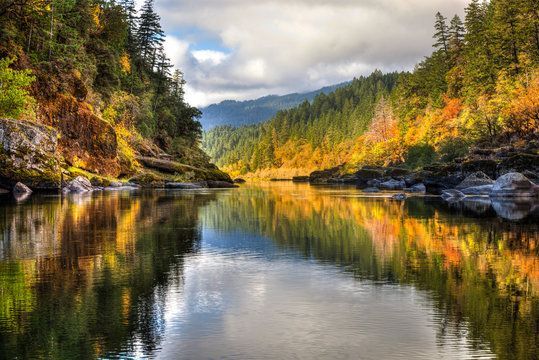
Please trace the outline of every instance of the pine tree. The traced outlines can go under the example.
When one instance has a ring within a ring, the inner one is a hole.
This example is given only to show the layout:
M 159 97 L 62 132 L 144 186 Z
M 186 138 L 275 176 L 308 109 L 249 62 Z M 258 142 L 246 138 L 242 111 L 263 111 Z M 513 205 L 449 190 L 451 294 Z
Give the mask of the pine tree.
M 132 55 L 136 53 L 136 42 L 135 35 L 137 32 L 137 13 L 134 0 L 119 0 L 119 5 L 121 5 L 125 12 L 127 24 L 128 24 L 127 46 Z
M 171 94 L 174 98 L 183 100 L 184 96 L 184 91 L 183 86 L 184 86 L 186 82 L 185 82 L 183 74 L 179 69 L 175 69 L 171 80 Z
M 154 0 L 146 0 L 141 10 L 137 32 L 138 45 L 142 58 L 146 65 L 152 68 L 155 64 L 158 49 L 162 46 L 165 36 L 160 23 L 160 17 L 154 10 Z
M 447 20 L 439 11 L 436 15 L 435 28 L 435 33 L 433 37 L 436 41 L 433 47 L 438 49 L 442 49 L 447 55 L 448 51 L 448 27 L 446 21 Z
M 453 54 L 454 53 L 459 54 L 462 49 L 464 43 L 465 29 L 464 25 L 462 21 L 458 15 L 455 15 L 450 22 L 450 26 L 448 31 L 449 35 L 449 48 Z
M 466 9 L 465 24 L 466 29 L 464 50 L 465 62 L 464 70 L 465 86 L 465 92 L 468 98 L 475 98 L 483 92 L 489 92 L 493 91 L 496 81 L 496 68 L 493 60 L 492 41 L 492 37 L 489 31 L 489 20 L 488 5 L 478 0 L 472 0 Z

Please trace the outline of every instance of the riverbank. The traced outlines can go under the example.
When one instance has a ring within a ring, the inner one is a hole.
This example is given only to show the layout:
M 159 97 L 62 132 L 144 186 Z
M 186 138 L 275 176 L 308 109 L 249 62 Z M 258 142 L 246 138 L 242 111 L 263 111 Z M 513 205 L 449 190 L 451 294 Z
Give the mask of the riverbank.
M 104 157 L 104 148 L 109 147 L 107 158 L 101 161 L 81 161 L 78 156 L 70 157 L 74 149 L 81 150 L 76 143 L 67 148 L 62 146 L 61 135 L 55 128 L 27 121 L 0 118 L 0 188 L 12 192 L 17 196 L 24 196 L 36 191 L 84 192 L 98 190 L 109 190 L 125 188 L 203 188 L 234 187 L 231 177 L 203 158 L 198 160 L 196 165 L 182 163 L 167 154 L 154 144 L 147 143 L 134 146 L 135 152 L 131 154 L 129 169 L 122 165 L 121 152 L 116 141 L 116 133 L 111 133 L 113 146 L 102 139 L 94 143 L 91 151 L 84 151 L 85 157 L 94 158 Z M 118 171 L 108 171 L 106 164 L 118 164 Z

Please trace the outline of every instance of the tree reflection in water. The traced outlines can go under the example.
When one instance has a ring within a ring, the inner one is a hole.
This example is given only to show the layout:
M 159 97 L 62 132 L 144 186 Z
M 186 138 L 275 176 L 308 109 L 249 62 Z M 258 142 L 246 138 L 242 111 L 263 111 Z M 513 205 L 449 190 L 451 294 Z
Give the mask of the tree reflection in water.
M 169 289 L 182 287 L 185 257 L 201 251 L 202 229 L 217 229 L 222 232 L 239 232 L 267 238 L 284 253 L 342 268 L 359 280 L 382 284 L 404 284 L 429 293 L 435 303 L 439 343 L 445 342 L 447 332 L 456 332 L 478 346 L 486 342 L 497 356 L 504 359 L 527 359 L 537 355 L 539 327 L 539 227 L 536 209 L 525 204 L 491 203 L 485 200 L 448 205 L 435 199 L 411 198 L 404 202 L 377 198 L 365 198 L 355 189 L 317 188 L 306 185 L 263 184 L 225 192 L 158 192 L 99 194 L 82 197 L 34 197 L 19 203 L 4 201 L 0 204 L 0 351 L 3 357 L 91 358 L 101 356 L 134 356 L 154 353 L 162 342 L 166 325 L 164 317 Z M 250 250 L 264 252 L 263 247 Z

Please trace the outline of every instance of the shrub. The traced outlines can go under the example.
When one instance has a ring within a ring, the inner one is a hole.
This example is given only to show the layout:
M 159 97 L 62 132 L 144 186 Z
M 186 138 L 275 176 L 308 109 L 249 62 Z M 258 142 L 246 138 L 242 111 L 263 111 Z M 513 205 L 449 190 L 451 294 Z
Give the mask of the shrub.
M 33 118 L 33 106 L 35 102 L 34 98 L 29 95 L 27 88 L 33 83 L 35 79 L 30 70 L 15 70 L 10 68 L 10 66 L 15 60 L 15 58 L 5 58 L 0 60 L 0 116 L 19 119 L 26 110 Z

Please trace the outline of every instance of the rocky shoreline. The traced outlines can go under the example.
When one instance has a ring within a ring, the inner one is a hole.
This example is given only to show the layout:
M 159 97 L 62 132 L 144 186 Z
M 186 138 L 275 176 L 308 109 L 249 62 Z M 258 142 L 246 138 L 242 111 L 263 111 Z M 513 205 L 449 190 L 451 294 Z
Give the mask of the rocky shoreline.
M 182 164 L 173 160 L 167 154 L 137 154 L 136 159 L 140 165 L 138 171 L 130 176 L 116 178 L 100 174 L 76 167 L 68 162 L 62 155 L 59 142 L 60 135 L 54 128 L 44 125 L 10 119 L 0 119 L 0 188 L 2 193 L 11 192 L 16 199 L 26 199 L 33 191 L 56 191 L 64 193 L 82 193 L 96 191 L 136 190 L 142 188 L 182 189 L 225 188 L 236 187 L 229 175 L 221 171 L 214 165 L 209 163 L 203 168 Z
M 498 148 L 473 148 L 468 156 L 449 163 L 435 164 L 416 171 L 400 167 L 383 167 L 369 166 L 353 169 L 345 164 L 334 168 L 313 172 L 307 177 L 299 177 L 292 180 L 299 182 L 308 182 L 313 185 L 333 185 L 343 184 L 354 185 L 367 194 L 391 191 L 394 199 L 403 200 L 414 194 L 437 195 L 448 203 L 464 205 L 474 208 L 479 204 L 489 203 L 504 218 L 512 218 L 512 213 L 523 214 L 533 212 L 539 207 L 539 140 L 531 139 L 524 146 L 509 146 Z

